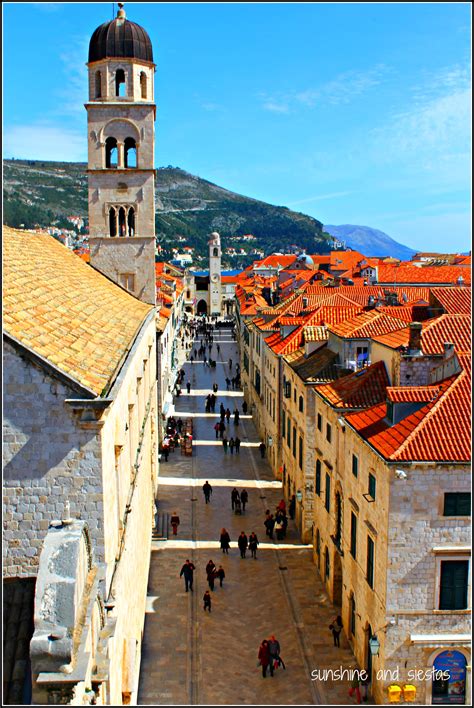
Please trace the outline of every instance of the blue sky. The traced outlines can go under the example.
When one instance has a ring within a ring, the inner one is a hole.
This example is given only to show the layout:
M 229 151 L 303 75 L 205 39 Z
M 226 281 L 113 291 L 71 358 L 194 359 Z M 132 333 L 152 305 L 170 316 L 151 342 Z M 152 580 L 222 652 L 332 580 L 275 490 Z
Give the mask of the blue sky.
M 327 224 L 360 224 L 380 229 L 407 246 L 426 250 L 461 251 L 470 249 L 471 84 L 470 55 L 471 9 L 469 3 L 129 3 L 124 4 L 128 19 L 142 25 L 151 37 L 156 65 L 155 96 L 158 107 L 156 129 L 156 166 L 175 165 L 234 191 L 312 215 Z M 118 11 L 113 3 L 3 3 L 3 61 L 4 157 L 86 161 L 87 50 L 92 31 Z

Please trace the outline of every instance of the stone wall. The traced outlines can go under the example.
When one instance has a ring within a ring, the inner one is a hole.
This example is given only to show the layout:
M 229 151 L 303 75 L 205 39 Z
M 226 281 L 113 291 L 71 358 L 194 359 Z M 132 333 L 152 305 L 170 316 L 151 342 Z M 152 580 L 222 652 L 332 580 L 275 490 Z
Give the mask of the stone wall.
M 77 394 L 24 357 L 9 343 L 4 340 L 4 391 L 3 450 L 4 472 L 3 484 L 4 556 L 4 576 L 11 577 L 36 575 L 41 547 L 50 522 L 62 516 L 65 508 L 65 500 L 69 500 L 72 515 L 87 519 L 98 560 L 104 557 L 103 522 L 103 491 L 100 467 L 100 440 L 97 430 L 78 430 L 75 414 L 65 402 L 65 398 L 76 398 Z

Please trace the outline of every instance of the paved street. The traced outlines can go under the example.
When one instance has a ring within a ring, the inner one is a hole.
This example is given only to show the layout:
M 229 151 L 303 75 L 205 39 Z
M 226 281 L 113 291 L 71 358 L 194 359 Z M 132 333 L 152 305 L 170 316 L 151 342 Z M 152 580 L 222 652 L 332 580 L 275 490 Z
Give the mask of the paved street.
M 268 462 L 260 457 L 258 437 L 250 416 L 241 415 L 238 433 L 242 443 L 239 455 L 224 455 L 221 441 L 216 440 L 213 426 L 219 418 L 218 410 L 221 402 L 233 412 L 237 404 L 241 413 L 242 392 L 225 390 L 225 377 L 233 378 L 235 366 L 229 375 L 228 359 L 238 362 L 237 347 L 226 330 L 215 336 L 212 357 L 217 357 L 216 342 L 220 343 L 221 351 L 216 369 L 208 369 L 202 362 L 184 363 L 186 375 L 181 396 L 175 400 L 176 417 L 193 416 L 195 441 L 192 457 L 183 457 L 177 449 L 161 464 L 158 494 L 160 512 L 178 513 L 181 521 L 177 537 L 153 542 L 138 700 L 139 704 L 157 705 L 234 704 L 334 704 L 352 702 L 347 694 L 349 682 L 311 682 L 312 669 L 348 667 L 356 665 L 345 637 L 341 634 L 341 648 L 335 648 L 328 626 L 335 614 L 325 595 L 311 556 L 311 549 L 299 542 L 293 522 L 289 522 L 287 537 L 280 545 L 267 539 L 263 523 L 266 509 L 274 510 L 282 496 L 280 483 L 274 481 Z M 286 670 L 278 669 L 273 677 L 263 678 L 257 659 L 259 643 L 273 633 L 279 639 Z M 202 597 L 207 587 L 205 568 L 208 559 L 223 565 L 226 575 L 222 589 L 217 581 L 212 597 L 212 614 L 203 611 Z M 251 556 L 241 560 L 236 541 L 242 529 L 248 535 L 255 530 L 260 542 L 256 561 Z M 249 501 L 245 514 L 237 517 L 231 510 L 230 492 L 234 486 L 248 489 Z M 194 592 L 185 593 L 184 580 L 178 575 L 187 557 L 195 564 Z M 204 414 L 205 397 L 211 390 L 215 380 L 219 385 L 216 414 Z M 227 557 L 220 551 L 219 537 L 222 526 L 228 530 L 231 538 L 231 549 Z M 208 479 L 214 489 L 210 505 L 204 503 L 202 485 Z M 227 437 L 235 436 L 236 430 L 231 419 Z M 185 384 L 188 379 L 192 385 L 191 394 L 187 396 Z

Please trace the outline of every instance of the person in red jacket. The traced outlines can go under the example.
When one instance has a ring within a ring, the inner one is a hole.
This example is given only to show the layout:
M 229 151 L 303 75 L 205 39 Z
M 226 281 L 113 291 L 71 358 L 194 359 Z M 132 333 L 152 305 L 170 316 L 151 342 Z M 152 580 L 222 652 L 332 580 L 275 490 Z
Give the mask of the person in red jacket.
M 266 675 L 267 668 L 270 667 L 270 673 L 273 677 L 273 664 L 270 660 L 270 654 L 268 645 L 268 641 L 264 639 L 261 644 L 259 648 L 258 657 L 259 663 L 262 667 L 262 675 L 265 679 Z

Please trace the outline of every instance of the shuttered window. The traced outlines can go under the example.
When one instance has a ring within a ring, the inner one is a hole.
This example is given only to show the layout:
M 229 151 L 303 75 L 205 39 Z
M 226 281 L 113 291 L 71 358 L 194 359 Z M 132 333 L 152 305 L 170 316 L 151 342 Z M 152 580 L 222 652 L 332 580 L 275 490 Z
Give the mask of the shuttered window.
M 440 597 L 439 609 L 444 610 L 456 610 L 467 609 L 468 573 L 468 569 L 469 562 L 466 560 L 458 561 L 441 561 L 441 574 Z

